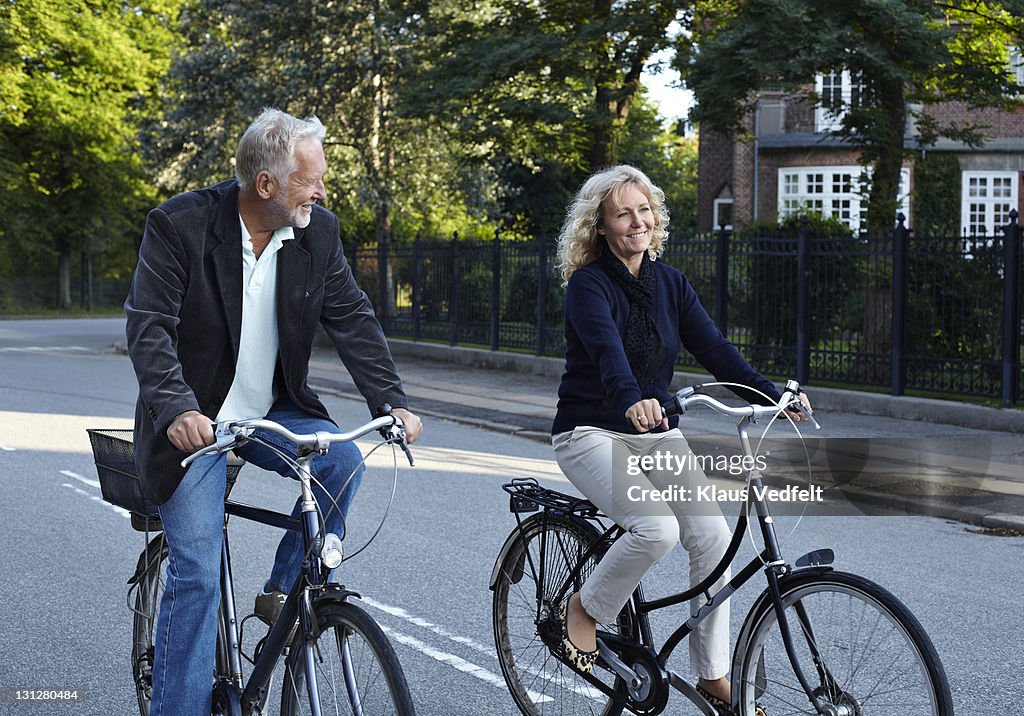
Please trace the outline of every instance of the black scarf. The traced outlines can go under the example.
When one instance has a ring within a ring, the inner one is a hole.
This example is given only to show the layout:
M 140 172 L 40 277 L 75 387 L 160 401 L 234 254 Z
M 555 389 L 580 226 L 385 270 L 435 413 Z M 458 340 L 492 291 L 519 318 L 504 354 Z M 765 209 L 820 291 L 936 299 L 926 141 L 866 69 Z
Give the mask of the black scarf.
M 660 350 L 660 339 L 652 313 L 656 288 L 654 268 L 648 254 L 644 252 L 638 277 L 634 277 L 619 258 L 606 247 L 600 258 L 602 266 L 611 279 L 623 290 L 629 301 L 630 306 L 623 343 L 632 373 L 636 378 L 643 393 L 652 378 L 656 368 L 655 361 Z

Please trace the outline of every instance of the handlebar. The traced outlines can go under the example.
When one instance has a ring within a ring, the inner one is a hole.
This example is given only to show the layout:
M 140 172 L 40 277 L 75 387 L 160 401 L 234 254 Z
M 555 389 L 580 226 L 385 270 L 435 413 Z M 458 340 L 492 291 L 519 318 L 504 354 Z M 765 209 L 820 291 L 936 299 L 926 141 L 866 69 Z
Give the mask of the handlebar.
M 808 418 L 816 431 L 821 427 L 813 417 L 813 411 L 799 399 L 800 387 L 798 381 L 790 380 L 786 384 L 786 388 L 777 404 L 763 405 L 729 406 L 710 396 L 700 393 L 702 385 L 684 387 L 662 405 L 665 416 L 680 415 L 686 413 L 690 408 L 700 405 L 707 407 L 719 414 L 736 418 L 747 418 L 755 420 L 764 417 L 771 417 L 786 409 L 795 409 Z
M 414 460 L 405 439 L 405 430 L 401 421 L 389 412 L 347 432 L 335 433 L 323 431 L 306 434 L 296 434 L 276 422 L 265 419 L 251 419 L 224 421 L 215 424 L 215 439 L 213 443 L 191 454 L 181 462 L 181 466 L 186 468 L 203 455 L 225 453 L 247 442 L 256 430 L 264 430 L 275 434 L 294 444 L 299 458 L 314 453 L 322 455 L 327 453 L 331 444 L 353 441 L 376 429 L 386 442 L 399 445 L 406 455 L 410 465 L 414 465 Z

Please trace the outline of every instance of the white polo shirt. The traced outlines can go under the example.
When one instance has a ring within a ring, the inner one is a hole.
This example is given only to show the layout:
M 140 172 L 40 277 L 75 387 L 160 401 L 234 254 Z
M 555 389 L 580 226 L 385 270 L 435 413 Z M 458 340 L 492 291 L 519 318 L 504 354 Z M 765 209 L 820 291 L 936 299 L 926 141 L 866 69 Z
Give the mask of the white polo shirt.
M 240 215 L 243 280 L 241 333 L 234 379 L 215 421 L 265 417 L 275 399 L 273 380 L 279 349 L 276 302 L 277 253 L 285 241 L 295 237 L 291 226 L 277 228 L 258 260 L 254 252 L 250 233 Z

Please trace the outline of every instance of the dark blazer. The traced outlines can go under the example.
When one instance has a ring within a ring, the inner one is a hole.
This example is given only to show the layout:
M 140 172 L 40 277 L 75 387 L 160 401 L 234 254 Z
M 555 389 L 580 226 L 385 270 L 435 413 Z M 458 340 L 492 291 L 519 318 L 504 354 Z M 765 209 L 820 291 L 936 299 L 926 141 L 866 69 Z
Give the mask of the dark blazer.
M 146 497 L 158 505 L 170 497 L 185 474 L 179 463 L 186 456 L 171 445 L 165 432 L 179 414 L 194 409 L 213 419 L 222 405 L 233 380 L 240 339 L 242 299 L 242 255 L 237 181 L 227 181 L 202 190 L 177 195 L 149 213 L 136 268 L 126 305 L 128 350 L 141 388 L 135 416 L 136 460 Z M 317 395 L 307 384 L 308 365 L 318 322 L 322 325 L 373 413 L 386 402 L 395 407 L 408 407 L 384 334 L 365 293 L 358 288 L 342 250 L 337 217 L 317 205 L 306 229 L 294 229 L 295 240 L 285 241 L 277 256 L 277 316 L 280 342 L 279 368 L 288 397 L 300 408 L 314 416 L 331 419 Z

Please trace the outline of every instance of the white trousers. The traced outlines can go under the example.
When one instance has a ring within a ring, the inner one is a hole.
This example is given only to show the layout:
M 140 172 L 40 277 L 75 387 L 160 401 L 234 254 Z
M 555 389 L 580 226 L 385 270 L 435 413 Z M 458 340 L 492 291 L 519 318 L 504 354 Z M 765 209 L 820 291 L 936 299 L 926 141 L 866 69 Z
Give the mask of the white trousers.
M 716 503 L 693 499 L 698 488 L 709 483 L 703 471 L 689 460 L 681 467 L 678 459 L 691 454 L 688 444 L 678 429 L 656 434 L 631 435 L 585 426 L 552 437 L 556 458 L 563 473 L 581 493 L 627 532 L 616 541 L 581 588 L 580 595 L 583 608 L 600 623 L 612 623 L 648 569 L 670 552 L 680 542 L 689 555 L 690 585 L 696 585 L 712 572 L 726 550 L 732 534 Z M 707 617 L 688 638 L 692 672 L 700 679 L 716 679 L 729 674 L 729 605 L 727 601 Z M 728 569 L 709 591 L 713 593 L 728 582 L 730 573 Z M 699 597 L 690 602 L 693 612 L 705 602 Z M 660 497 L 651 500 L 651 492 L 658 492 Z

